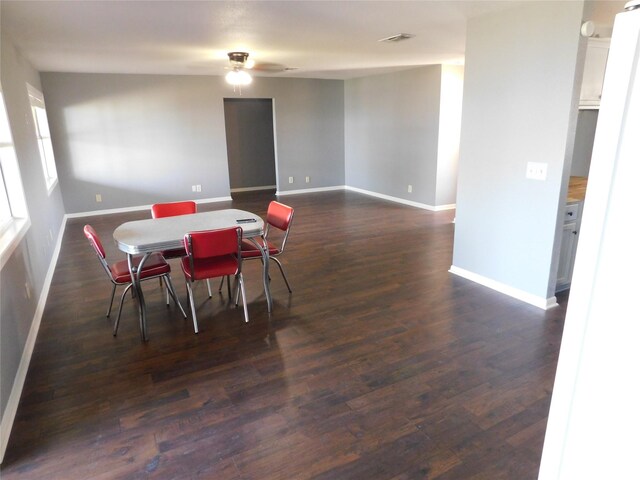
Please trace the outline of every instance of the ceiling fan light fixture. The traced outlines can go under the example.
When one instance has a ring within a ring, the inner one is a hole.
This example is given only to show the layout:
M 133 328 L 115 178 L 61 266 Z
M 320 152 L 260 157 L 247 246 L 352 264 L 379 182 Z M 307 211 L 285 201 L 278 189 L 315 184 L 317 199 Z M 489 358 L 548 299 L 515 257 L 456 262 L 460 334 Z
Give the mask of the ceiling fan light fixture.
M 225 78 L 226 82 L 234 86 L 243 86 L 248 85 L 252 82 L 252 78 L 246 71 L 242 70 L 234 69 L 226 74 Z
M 232 65 L 237 66 L 244 66 L 247 61 L 249 54 L 248 52 L 230 52 L 227 54 Z

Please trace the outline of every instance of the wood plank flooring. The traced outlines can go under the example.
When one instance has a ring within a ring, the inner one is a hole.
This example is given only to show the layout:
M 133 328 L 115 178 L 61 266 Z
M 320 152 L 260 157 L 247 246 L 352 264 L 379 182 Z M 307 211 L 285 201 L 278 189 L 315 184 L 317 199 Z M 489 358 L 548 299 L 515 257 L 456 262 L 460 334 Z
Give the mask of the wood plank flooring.
M 260 278 L 260 261 L 245 262 L 250 324 L 243 321 L 242 310 L 227 304 L 226 291 L 208 300 L 204 284 L 196 289 L 200 334 L 194 335 L 191 321 L 183 319 L 174 305 L 167 308 L 157 281 L 144 282 L 149 316 L 149 343 L 141 344 L 134 299 L 127 297 L 117 338 L 111 335 L 112 322 L 105 317 L 110 285 L 81 230 L 90 222 L 103 237 L 109 260 L 124 258 L 110 238 L 115 227 L 125 221 L 148 217 L 148 212 L 109 215 L 69 221 L 21 401 L 1 471 L 2 480 L 55 479 L 378 479 L 536 479 L 565 314 L 566 296 L 560 298 L 561 307 L 545 312 L 450 274 L 454 225 L 452 212 L 430 212 L 383 201 L 346 191 L 280 197 L 296 209 L 294 225 L 283 261 L 294 291 L 289 294 L 276 267 L 271 270 L 274 311 L 268 316 Z M 226 202 L 200 206 L 200 210 L 240 208 L 264 215 L 272 194 L 251 194 Z M 173 279 L 185 308 L 189 307 L 178 263 L 173 263 Z

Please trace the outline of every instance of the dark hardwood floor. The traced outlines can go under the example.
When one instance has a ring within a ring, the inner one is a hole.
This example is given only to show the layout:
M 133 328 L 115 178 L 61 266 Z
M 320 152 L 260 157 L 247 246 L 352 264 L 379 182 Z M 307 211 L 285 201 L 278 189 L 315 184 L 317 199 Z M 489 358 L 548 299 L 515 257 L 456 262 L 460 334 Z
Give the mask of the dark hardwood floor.
M 208 299 L 204 284 L 196 290 L 200 334 L 194 335 L 191 321 L 183 319 L 174 305 L 167 308 L 157 281 L 144 282 L 149 317 L 149 343 L 140 343 L 135 301 L 128 295 L 117 338 L 111 335 L 112 322 L 104 317 L 111 287 L 81 229 L 90 222 L 103 238 L 110 261 L 124 257 L 111 240 L 114 228 L 124 221 L 149 217 L 149 212 L 107 215 L 69 221 L 23 393 L 1 472 L 2 480 L 21 479 L 348 479 L 536 479 L 566 307 L 566 295 L 560 298 L 561 306 L 546 312 L 450 274 L 454 225 L 452 212 L 431 212 L 369 198 L 355 193 L 340 191 L 280 197 L 296 209 L 293 228 L 283 261 L 294 291 L 289 294 L 276 267 L 271 270 L 274 311 L 269 317 L 261 285 L 259 261 L 245 263 L 250 323 L 244 324 L 242 310 L 227 304 L 226 294 Z M 260 194 L 203 206 L 199 210 L 242 208 L 264 216 L 271 195 Z M 173 279 L 185 308 L 189 308 L 179 264 L 173 263 Z

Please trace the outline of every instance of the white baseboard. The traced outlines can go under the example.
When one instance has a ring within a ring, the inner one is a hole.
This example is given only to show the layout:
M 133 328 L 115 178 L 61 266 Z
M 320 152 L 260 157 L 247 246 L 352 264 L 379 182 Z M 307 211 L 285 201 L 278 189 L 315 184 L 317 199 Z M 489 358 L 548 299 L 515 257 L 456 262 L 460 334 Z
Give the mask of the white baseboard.
M 449 204 L 434 206 L 412 201 L 375 192 L 346 185 L 341 186 L 314 188 L 284 191 L 277 191 L 275 195 L 279 196 L 310 193 L 343 190 L 351 191 L 402 204 L 432 211 L 441 211 L 455 209 L 457 204 Z
M 234 188 L 230 189 L 231 194 L 232 193 L 236 193 L 247 192 L 255 191 L 270 190 L 275 189 L 278 187 L 275 185 L 266 185 L 266 186 L 244 187 L 238 188 Z
M 441 211 L 446 210 L 455 209 L 456 205 L 455 204 L 451 204 L 434 206 L 418 202 L 408 200 L 400 198 L 358 188 L 357 187 L 345 186 L 345 190 L 353 191 L 359 193 L 402 204 L 414 207 L 428 210 L 433 211 Z
M 343 190 L 347 187 L 343 186 L 334 186 L 330 187 L 323 187 L 303 189 L 295 190 L 281 191 L 277 191 L 275 195 L 279 196 L 310 193 L 323 192 L 341 190 Z
M 444 204 L 442 205 L 437 205 L 433 207 L 434 209 L 434 211 L 441 211 L 452 210 L 456 208 L 456 204 Z M 455 223 L 455 219 L 454 217 L 454 222 L 452 223 Z
M 200 204 L 213 203 L 225 201 L 231 201 L 233 200 L 231 196 L 226 196 L 222 197 L 216 197 L 210 198 L 193 200 L 197 203 L 195 204 Z
M 467 279 L 514 298 L 545 310 L 558 306 L 557 300 L 555 296 L 548 298 L 540 297 L 491 279 L 469 271 L 452 265 L 449 270 L 449 272 Z
M 124 213 L 147 210 L 151 210 L 151 205 L 143 205 L 139 206 L 127 207 L 92 211 L 81 212 L 68 214 L 65 215 L 66 218 L 78 218 L 111 214 Z M 196 204 L 214 203 L 224 201 L 232 201 L 231 196 L 226 196 L 224 197 L 220 197 L 201 199 L 194 200 Z
M 66 226 L 67 216 L 64 216 L 58 236 L 56 244 L 34 315 L 22 355 L 14 380 L 9 398 L 0 422 L 0 463 L 2 463 L 19 404 L 21 396 L 42 318 L 51 284 L 57 263 Z

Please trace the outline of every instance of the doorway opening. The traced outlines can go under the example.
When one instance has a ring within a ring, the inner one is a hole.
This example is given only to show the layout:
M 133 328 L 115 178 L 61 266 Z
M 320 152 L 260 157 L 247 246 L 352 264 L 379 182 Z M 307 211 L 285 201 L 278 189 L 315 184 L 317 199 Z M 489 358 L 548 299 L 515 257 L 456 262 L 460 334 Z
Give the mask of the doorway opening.
M 266 190 L 277 190 L 273 109 L 273 99 L 224 99 L 224 108 L 228 166 L 231 193 Z

